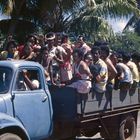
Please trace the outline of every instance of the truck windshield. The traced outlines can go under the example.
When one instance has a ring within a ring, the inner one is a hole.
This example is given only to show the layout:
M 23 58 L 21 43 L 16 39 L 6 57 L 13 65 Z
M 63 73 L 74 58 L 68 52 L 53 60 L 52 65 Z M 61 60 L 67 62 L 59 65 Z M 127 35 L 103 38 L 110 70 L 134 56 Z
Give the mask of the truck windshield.
M 2 67 L 4 68 L 0 67 L 0 92 L 1 94 L 7 92 L 9 90 L 10 84 L 12 77 L 12 70 L 8 68 L 4 67 Z

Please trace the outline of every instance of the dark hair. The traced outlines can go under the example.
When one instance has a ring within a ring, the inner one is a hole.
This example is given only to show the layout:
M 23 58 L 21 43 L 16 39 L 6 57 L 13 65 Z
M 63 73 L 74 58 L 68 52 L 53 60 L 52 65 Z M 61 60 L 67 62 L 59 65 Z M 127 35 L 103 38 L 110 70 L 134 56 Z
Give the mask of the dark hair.
M 27 41 L 30 40 L 28 39 L 33 37 L 35 41 L 36 44 L 37 42 L 37 35 L 33 34 L 29 34 L 27 37 Z
M 63 34 L 62 36 L 61 43 L 63 43 L 65 39 L 68 39 L 70 37 L 66 34 Z
M 24 47 L 28 47 L 27 48 L 31 47 L 31 42 L 26 42 L 24 45 Z
M 118 52 L 112 54 L 115 55 L 117 58 L 118 62 L 122 62 L 122 53 Z
M 11 44 L 12 45 L 13 45 L 15 49 L 17 46 L 17 45 L 15 41 L 16 40 L 12 40 L 8 42 L 6 48 L 6 50 L 8 50 Z
M 26 37 L 29 38 L 33 37 L 36 38 L 36 35 L 34 34 L 30 34 Z
M 100 47 L 102 52 L 103 50 L 107 55 L 108 56 L 109 56 L 110 50 L 108 46 L 106 45 L 101 45 Z
M 93 52 L 98 51 L 100 55 L 101 50 L 100 47 L 94 46 L 93 46 L 91 50 L 91 54 L 93 54 Z
M 78 49 L 75 49 L 73 52 L 73 54 L 77 53 L 80 58 L 83 58 L 84 54 L 82 50 Z
M 78 39 L 82 38 L 83 41 L 85 41 L 85 37 L 83 35 L 79 35 L 78 38 Z
M 137 52 L 136 52 L 132 54 L 131 57 L 133 60 L 140 61 L 140 54 Z
M 50 38 L 55 36 L 55 33 L 54 32 L 50 32 L 45 35 L 46 38 Z
M 126 53 L 123 53 L 122 56 L 123 61 L 124 61 L 128 62 L 131 58 L 130 54 Z
M 47 46 L 43 46 L 41 49 L 42 51 L 47 50 L 48 50 L 48 47 Z
M 84 60 L 88 58 L 92 59 L 92 57 L 91 53 L 89 52 L 87 52 L 84 56 Z M 90 55 L 91 57 L 91 58 L 89 57 Z

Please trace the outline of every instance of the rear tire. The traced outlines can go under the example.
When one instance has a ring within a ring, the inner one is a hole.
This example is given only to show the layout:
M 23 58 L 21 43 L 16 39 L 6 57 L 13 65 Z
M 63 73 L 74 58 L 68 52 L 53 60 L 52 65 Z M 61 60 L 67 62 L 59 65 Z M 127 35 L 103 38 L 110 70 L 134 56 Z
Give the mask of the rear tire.
M 130 117 L 128 117 L 121 122 L 119 130 L 119 140 L 135 140 L 136 134 L 136 123 L 134 117 L 128 116 Z
M 22 140 L 18 135 L 10 133 L 5 133 L 0 135 L 0 140 Z

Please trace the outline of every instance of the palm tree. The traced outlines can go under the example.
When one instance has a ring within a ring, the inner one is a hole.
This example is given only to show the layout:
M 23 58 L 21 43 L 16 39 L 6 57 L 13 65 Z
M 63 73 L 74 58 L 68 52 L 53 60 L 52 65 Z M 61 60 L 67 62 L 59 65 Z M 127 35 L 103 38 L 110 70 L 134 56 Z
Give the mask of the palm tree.
M 16 25 L 16 20 L 23 19 L 23 20 L 27 20 L 34 23 L 38 25 L 46 24 L 47 28 L 50 28 L 50 30 L 55 30 L 56 27 L 56 30 L 60 28 L 60 27 L 55 25 L 54 23 L 56 23 L 62 27 L 59 23 L 64 21 L 63 20 L 64 15 L 62 14 L 62 10 L 66 12 L 70 9 L 72 9 L 77 6 L 80 1 L 81 0 L 66 0 L 68 1 L 62 0 L 64 1 L 56 0 L 51 0 L 53 1 L 47 0 L 21 0 L 23 1 L 15 0 L 1 0 L 0 3 L 0 8 L 2 12 L 11 16 L 12 23 L 11 24 L 9 31 L 10 33 L 14 32 Z M 46 21 L 46 17 L 47 19 L 47 24 Z M 53 26 L 52 23 L 54 24 Z M 67 5 L 68 3 L 68 7 Z M 63 5 L 65 6 L 62 6 Z
M 0 2 L 1 8 L 3 12 L 10 13 L 12 19 L 20 19 L 27 20 L 34 23 L 39 26 L 41 26 L 44 30 L 49 31 L 56 31 L 54 32 L 62 31 L 66 31 L 70 32 L 71 31 L 77 34 L 85 33 L 89 38 L 93 38 L 93 36 L 96 41 L 96 38 L 103 37 L 106 39 L 114 34 L 107 22 L 106 19 L 108 16 L 113 17 L 118 17 L 127 16 L 134 13 L 137 15 L 139 14 L 139 10 L 138 10 L 136 1 L 134 0 L 80 0 L 27 0 L 21 0 L 23 1 L 15 0 L 2 0 Z M 8 9 L 5 8 L 8 7 L 12 7 Z M 9 3 L 11 6 L 8 6 Z
M 83 6 L 81 11 L 75 16 L 77 17 L 72 19 L 74 19 L 72 26 L 73 31 L 78 31 L 78 33 L 86 33 L 87 35 L 91 34 L 91 36 L 90 37 L 95 40 L 98 38 L 106 39 L 113 35 L 113 32 L 108 24 L 109 23 L 105 20 L 109 17 L 112 18 L 120 18 L 124 16 L 128 16 L 131 14 L 139 15 L 139 9 L 137 8 L 137 4 L 135 0 L 130 1 L 126 0 L 104 0 L 106 1 L 99 0 L 95 0 L 95 5 L 94 7 L 92 6 L 88 8 L 86 8 Z
M 0 5 L 2 13 L 7 14 L 5 15 L 10 15 L 11 17 L 11 22 L 8 33 L 11 34 L 13 34 L 15 30 L 17 22 L 16 20 L 20 17 L 20 13 L 22 9 L 23 5 L 27 4 L 26 3 L 26 0 L 19 0 L 21 1 L 15 0 L 1 0 L 0 3 L 1 7 Z
M 9 14 L 13 11 L 14 5 L 14 0 L 1 0 L 0 3 L 1 7 L 0 5 L 0 11 L 1 9 L 2 13 L 9 15 L 11 15 Z
M 124 29 L 124 31 L 131 29 L 132 29 L 140 35 L 140 17 L 134 14 L 133 14 L 127 24 Z M 140 0 L 137 0 L 137 6 L 139 10 L 140 8 Z

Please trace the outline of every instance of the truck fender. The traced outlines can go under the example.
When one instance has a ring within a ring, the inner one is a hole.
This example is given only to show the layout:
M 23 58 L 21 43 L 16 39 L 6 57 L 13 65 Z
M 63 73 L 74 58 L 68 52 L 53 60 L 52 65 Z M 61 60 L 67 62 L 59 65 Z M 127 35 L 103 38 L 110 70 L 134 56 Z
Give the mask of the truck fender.
M 4 113 L 0 113 L 0 134 L 7 133 L 7 131 L 12 133 L 12 132 L 22 137 L 26 140 L 30 140 L 30 138 L 26 130 L 20 121 L 11 116 L 8 115 Z

